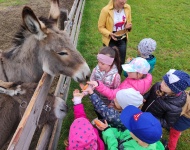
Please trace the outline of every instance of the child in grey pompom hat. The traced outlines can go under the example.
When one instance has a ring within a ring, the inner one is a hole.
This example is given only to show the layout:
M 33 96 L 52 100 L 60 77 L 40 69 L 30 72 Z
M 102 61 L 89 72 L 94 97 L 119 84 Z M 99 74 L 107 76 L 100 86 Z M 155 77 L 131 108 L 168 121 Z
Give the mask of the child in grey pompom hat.
M 150 65 L 150 68 L 149 73 L 152 73 L 153 70 L 156 62 L 156 57 L 152 54 L 156 49 L 157 44 L 155 40 L 151 38 L 145 38 L 143 39 L 139 42 L 139 43 L 137 47 L 138 53 L 138 57 L 141 57 L 147 60 L 147 61 Z M 126 63 L 128 63 L 132 60 L 134 59 L 132 58 L 128 58 Z M 124 70 L 124 76 L 126 77 L 128 76 L 126 72 Z
M 153 70 L 156 62 L 156 57 L 152 54 L 156 49 L 157 44 L 156 41 L 151 38 L 145 38 L 141 40 L 138 45 L 138 53 L 140 56 L 141 57 L 146 59 L 150 65 L 151 66 L 149 72 L 150 73 L 152 73 Z
M 144 38 L 143 41 L 142 39 L 138 45 L 138 50 L 141 57 L 145 58 L 149 58 L 156 49 L 156 45 L 157 45 L 155 40 L 154 40 L 151 38 Z

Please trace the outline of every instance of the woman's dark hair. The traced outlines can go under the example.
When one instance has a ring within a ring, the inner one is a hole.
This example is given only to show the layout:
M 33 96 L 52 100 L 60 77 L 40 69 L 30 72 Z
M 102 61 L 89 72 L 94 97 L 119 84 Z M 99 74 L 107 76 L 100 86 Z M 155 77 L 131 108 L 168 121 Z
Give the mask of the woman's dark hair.
M 99 53 L 100 54 L 108 55 L 112 58 L 114 58 L 114 61 L 112 65 L 111 65 L 112 67 L 114 63 L 117 67 L 118 71 L 118 72 L 120 75 L 122 71 L 121 66 L 121 62 L 120 57 L 119 50 L 116 46 L 110 47 L 104 46 L 106 47 L 101 48 L 101 49 Z

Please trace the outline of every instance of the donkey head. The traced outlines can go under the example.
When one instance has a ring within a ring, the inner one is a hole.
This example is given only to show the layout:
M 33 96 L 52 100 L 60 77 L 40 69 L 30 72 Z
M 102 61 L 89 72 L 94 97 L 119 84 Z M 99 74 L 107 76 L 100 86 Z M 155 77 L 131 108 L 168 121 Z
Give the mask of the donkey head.
M 66 105 L 66 102 L 62 99 L 59 97 L 57 97 L 50 95 L 49 94 L 45 102 L 44 107 L 41 114 L 38 125 L 40 127 L 47 123 L 49 124 L 53 124 L 56 119 L 62 119 L 66 116 L 68 109 Z
M 40 54 L 42 55 L 38 55 L 40 61 L 42 65 L 43 71 L 44 71 L 51 75 L 59 74 L 63 74 L 69 76 L 70 76 L 76 81 L 80 82 L 85 80 L 89 77 L 90 73 L 90 70 L 86 62 L 79 52 L 77 51 L 68 34 L 64 31 L 59 30 L 56 25 L 60 13 L 59 11 L 58 4 L 59 4 L 57 0 L 52 0 L 51 3 L 51 7 L 50 11 L 49 20 L 44 19 L 42 18 L 38 19 L 30 8 L 26 6 L 23 9 L 22 15 L 24 24 L 25 26 L 32 34 L 31 36 L 36 39 L 39 47 L 38 51 L 43 53 Z
M 6 63 L 4 67 L 9 81 L 38 82 L 40 79 L 43 71 L 53 76 L 59 74 L 63 74 L 72 77 L 75 81 L 80 82 L 86 81 L 90 75 L 90 70 L 85 60 L 82 56 L 76 49 L 71 39 L 66 31 L 62 31 L 58 29 L 57 25 L 57 21 L 60 14 L 58 4 L 58 0 L 52 0 L 49 18 L 37 18 L 32 9 L 27 6 L 24 7 L 22 12 L 23 24 L 19 32 L 15 36 L 14 41 L 13 39 L 14 44 L 13 48 L 6 54 L 3 55 L 7 57 L 3 60 L 6 61 L 9 57 L 9 63 L 6 69 Z M 12 73 L 8 72 L 9 70 L 13 70 Z

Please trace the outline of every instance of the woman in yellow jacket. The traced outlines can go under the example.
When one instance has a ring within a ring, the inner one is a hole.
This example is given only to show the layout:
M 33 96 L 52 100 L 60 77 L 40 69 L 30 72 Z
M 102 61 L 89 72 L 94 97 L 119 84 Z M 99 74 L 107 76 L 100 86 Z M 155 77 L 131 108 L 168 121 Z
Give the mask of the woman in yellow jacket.
M 98 22 L 98 27 L 99 31 L 102 35 L 102 41 L 104 46 L 111 46 L 109 47 L 117 46 L 120 52 L 121 61 L 121 65 L 125 63 L 126 51 L 127 45 L 128 33 L 131 29 L 132 28 L 131 17 L 131 9 L 130 5 L 126 4 L 126 1 L 128 0 L 110 0 L 110 1 L 101 11 Z M 121 36 L 117 36 L 116 32 L 121 30 L 125 32 L 126 33 Z

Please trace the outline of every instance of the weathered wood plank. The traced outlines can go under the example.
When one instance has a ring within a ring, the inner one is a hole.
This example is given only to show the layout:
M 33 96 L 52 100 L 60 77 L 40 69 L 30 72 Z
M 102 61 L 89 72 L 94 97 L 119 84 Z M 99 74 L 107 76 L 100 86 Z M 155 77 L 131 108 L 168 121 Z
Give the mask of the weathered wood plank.
M 85 4 L 85 0 L 83 0 L 82 8 L 81 9 L 79 18 L 78 25 L 76 31 L 76 33 L 74 41 L 74 45 L 77 46 L 79 33 L 80 32 L 80 28 L 83 14 L 83 12 Z
M 53 77 L 52 77 L 46 73 L 45 72 L 42 76 L 41 80 L 40 80 L 36 89 L 26 110 L 23 116 L 11 141 L 8 147 L 8 150 L 27 150 L 29 147 L 33 136 L 39 120 L 41 112 L 45 102 L 49 89 L 53 80 Z
M 46 124 L 45 124 L 42 130 L 41 135 L 39 139 L 39 141 L 36 147 L 36 150 L 45 150 L 48 145 L 50 137 L 51 137 L 52 127 L 50 125 Z
M 49 145 L 48 150 L 56 150 L 60 135 L 62 124 L 64 117 L 61 121 L 61 119 L 57 119 L 56 123 L 55 123 L 51 138 Z M 64 85 L 65 89 L 64 90 L 63 97 L 61 97 L 65 100 L 67 100 L 68 94 L 68 93 L 70 86 L 71 78 L 69 77 L 67 77 Z
M 65 26 L 65 30 L 70 34 L 71 29 L 72 27 L 74 14 L 76 10 L 78 2 L 78 0 L 75 0 L 72 7 L 68 17 L 67 25 Z
M 78 6 L 76 12 L 76 14 L 74 16 L 73 27 L 72 27 L 74 30 L 73 29 L 70 36 L 72 40 L 73 38 L 73 42 L 74 41 L 76 33 L 76 29 L 78 25 L 79 16 L 81 11 L 81 8 L 83 0 L 80 0 L 77 6 Z

